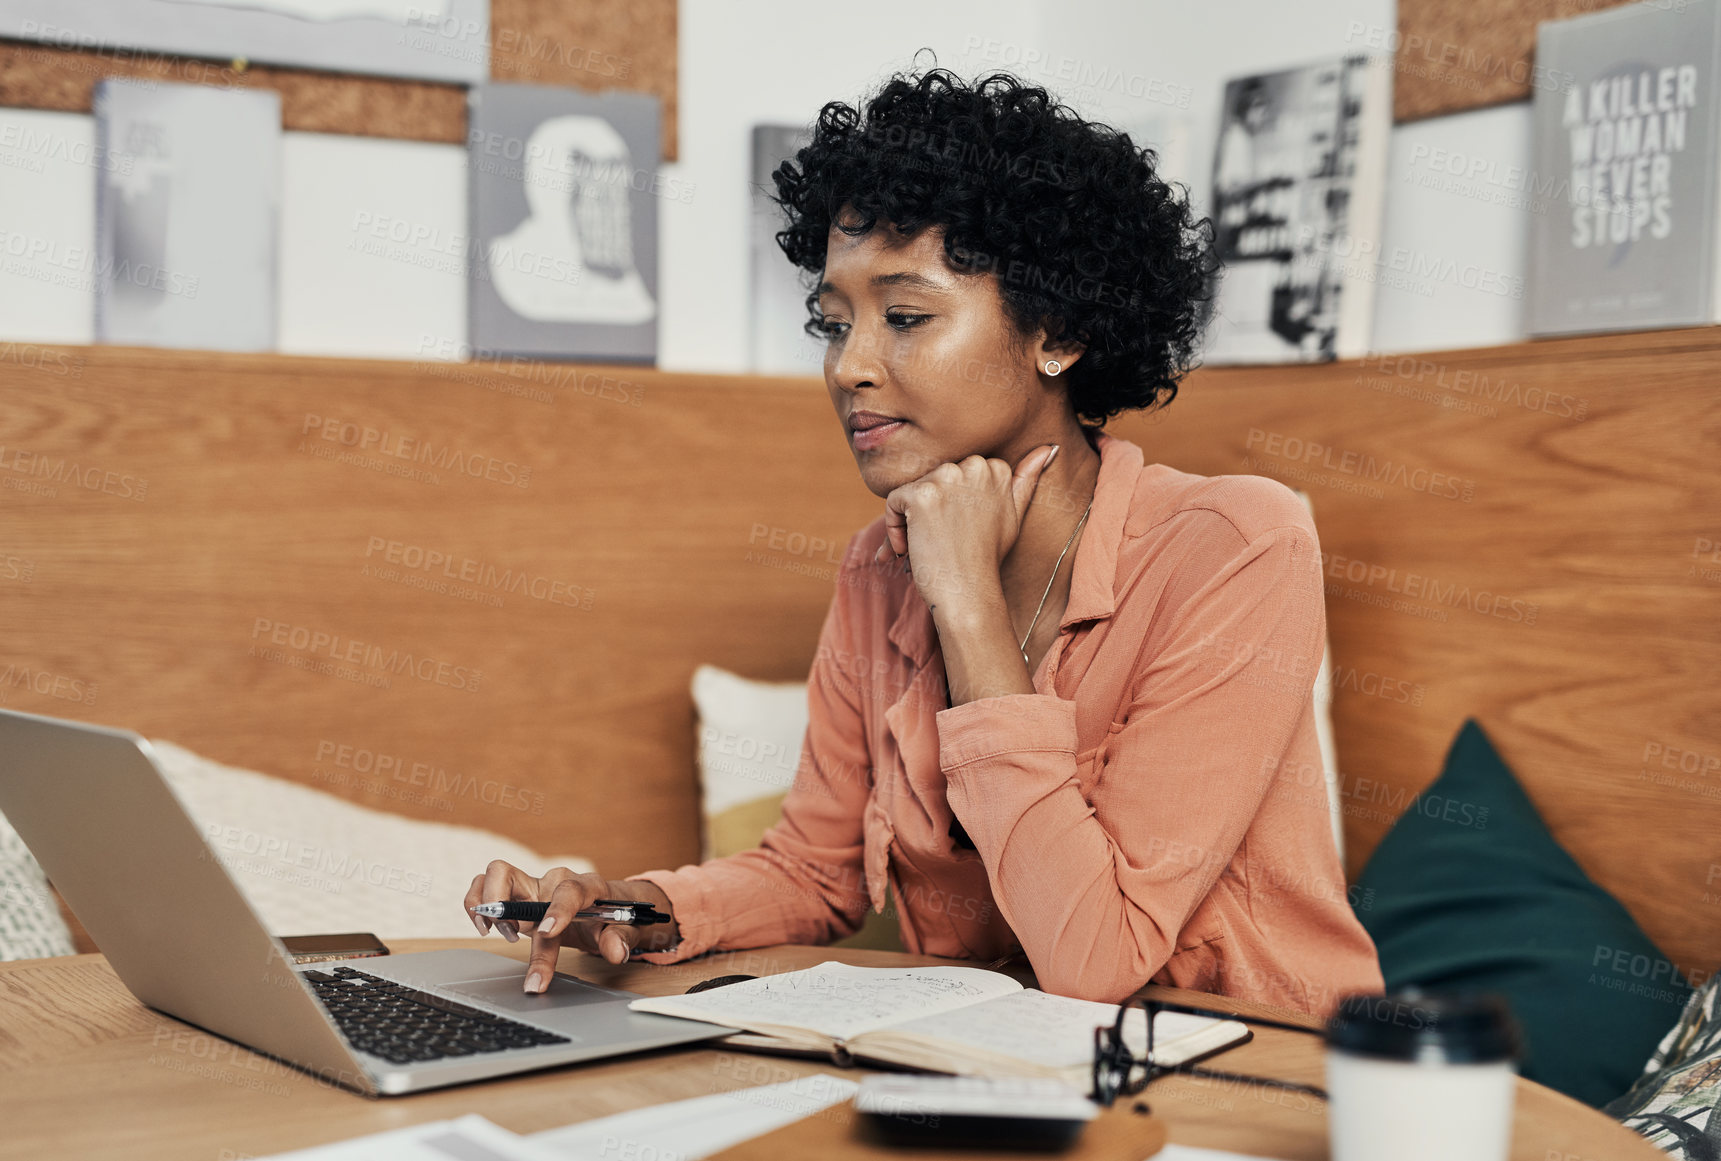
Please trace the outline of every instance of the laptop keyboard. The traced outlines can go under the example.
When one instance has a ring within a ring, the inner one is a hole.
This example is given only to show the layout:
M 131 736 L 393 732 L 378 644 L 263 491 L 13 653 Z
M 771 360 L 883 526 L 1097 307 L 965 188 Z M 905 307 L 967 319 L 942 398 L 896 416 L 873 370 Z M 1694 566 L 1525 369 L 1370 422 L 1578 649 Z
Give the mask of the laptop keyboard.
M 308 970 L 301 973 L 353 1046 L 399 1065 L 510 1049 L 571 1042 L 569 1038 L 346 967 L 337 967 L 328 972 Z

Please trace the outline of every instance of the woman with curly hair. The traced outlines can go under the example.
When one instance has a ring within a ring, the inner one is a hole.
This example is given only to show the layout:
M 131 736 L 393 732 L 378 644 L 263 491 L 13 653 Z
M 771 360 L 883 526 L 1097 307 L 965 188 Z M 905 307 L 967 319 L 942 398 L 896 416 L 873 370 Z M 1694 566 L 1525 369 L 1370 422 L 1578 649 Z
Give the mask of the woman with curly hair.
M 864 484 L 885 503 L 883 514 L 851 539 L 809 678 L 809 726 L 795 782 L 757 850 L 614 881 L 557 868 L 537 878 L 500 861 L 474 879 L 466 902 L 547 899 L 524 987 L 542 991 L 564 942 L 621 961 L 675 962 L 711 950 L 828 942 L 850 935 L 894 891 L 904 945 L 915 953 L 993 961 L 1024 953 L 1044 990 L 1116 1003 L 1150 981 L 1219 992 L 1324 1016 L 1344 993 L 1382 989 L 1374 947 L 1351 910 L 1331 831 L 1310 691 L 1324 651 L 1325 619 L 1316 534 L 1304 505 L 1287 487 L 1261 476 L 1197 476 L 1145 461 L 1141 447 L 1102 431 L 1116 413 L 1166 405 L 1191 364 L 1215 276 L 1210 230 L 1156 173 L 1156 155 L 1003 72 L 968 85 L 945 69 L 892 77 L 861 109 L 836 101 L 821 110 L 812 142 L 774 173 L 784 254 L 812 277 L 808 329 L 826 343 L 825 381 Z M 570 920 L 595 898 L 650 900 L 674 920 L 642 928 Z

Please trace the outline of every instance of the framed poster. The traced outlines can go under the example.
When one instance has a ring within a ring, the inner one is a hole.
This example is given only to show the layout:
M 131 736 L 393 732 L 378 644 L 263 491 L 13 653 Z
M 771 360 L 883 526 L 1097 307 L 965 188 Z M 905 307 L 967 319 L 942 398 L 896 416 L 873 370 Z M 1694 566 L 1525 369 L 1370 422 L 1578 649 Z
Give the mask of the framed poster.
M 1375 269 L 1365 256 L 1377 254 L 1391 123 L 1390 57 L 1355 55 L 1229 80 L 1224 90 L 1222 120 L 1214 156 L 1212 214 L 1217 230 L 1214 249 L 1224 266 L 1216 299 L 1204 305 L 1215 318 L 1203 355 L 1210 364 L 1315 362 L 1358 356 L 1367 350 L 1372 322 Z
M 240 58 L 259 63 L 463 84 L 479 83 L 490 75 L 489 0 L 0 0 L 0 36 L 71 48 L 119 54 L 142 51 L 225 60 Z
M 94 99 L 97 155 L 112 160 L 98 171 L 95 267 L 95 339 L 101 343 L 235 351 L 267 351 L 275 349 L 278 223 L 281 171 L 280 99 L 277 93 L 110 78 L 98 83 Z
M 554 86 L 488 83 L 471 89 L 468 152 L 475 259 L 469 268 L 470 340 L 482 358 L 503 355 L 651 363 L 656 359 L 658 306 L 657 201 L 691 192 L 676 179 L 664 180 L 658 169 L 660 102 L 652 95 L 616 92 L 594 95 Z

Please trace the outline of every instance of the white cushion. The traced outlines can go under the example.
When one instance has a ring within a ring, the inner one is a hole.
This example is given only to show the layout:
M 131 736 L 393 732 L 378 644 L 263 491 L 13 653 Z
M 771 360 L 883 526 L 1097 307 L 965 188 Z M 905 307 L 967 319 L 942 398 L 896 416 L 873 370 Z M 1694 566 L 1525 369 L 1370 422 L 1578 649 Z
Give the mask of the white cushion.
M 1323 763 L 1330 818 L 1336 848 L 1342 865 L 1344 852 L 1343 816 L 1340 794 L 1338 766 L 1331 713 L 1333 686 L 1330 640 L 1324 646 L 1322 662 L 1316 678 L 1313 695 L 1317 736 Z
M 0 961 L 70 955 L 76 951 L 72 936 L 62 918 L 43 871 L 14 828 L 0 814 Z
M 584 872 L 595 869 L 588 860 L 572 855 L 544 856 L 517 842 L 480 828 L 409 818 L 359 805 L 312 787 L 210 760 L 171 743 L 152 740 L 151 746 L 171 786 L 270 931 L 277 935 L 370 932 L 384 938 L 459 938 L 477 935 L 462 906 L 470 882 L 492 859 L 501 858 L 535 875 L 557 864 Z
M 757 846 L 760 835 L 778 817 L 780 800 L 794 782 L 808 721 L 807 682 L 765 682 L 752 680 L 708 664 L 695 670 L 691 688 L 698 719 L 698 759 L 701 787 L 704 857 L 708 858 Z
M 1338 764 L 1331 713 L 1331 703 L 1333 694 L 1332 657 L 1329 637 L 1323 643 L 1323 655 L 1312 692 L 1319 748 L 1322 756 L 1330 819 L 1336 848 L 1342 865 L 1344 854 L 1343 813 L 1340 795 Z M 1294 490 L 1314 517 L 1312 498 L 1300 489 Z

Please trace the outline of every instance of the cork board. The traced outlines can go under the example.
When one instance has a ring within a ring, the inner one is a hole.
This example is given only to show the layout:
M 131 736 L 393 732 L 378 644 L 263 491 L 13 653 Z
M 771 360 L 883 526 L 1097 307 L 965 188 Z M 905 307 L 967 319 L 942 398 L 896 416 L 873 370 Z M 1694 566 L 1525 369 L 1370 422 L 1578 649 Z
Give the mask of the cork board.
M 462 86 L 253 65 L 249 67 L 145 52 L 74 50 L 23 41 L 0 40 L 0 106 L 89 113 L 94 83 L 107 76 L 275 90 L 281 94 L 284 129 L 460 144 L 466 135 L 465 90 Z M 663 103 L 663 160 L 676 160 L 677 18 L 675 0 L 586 0 L 579 4 L 547 4 L 537 0 L 491 0 L 491 76 L 498 81 L 554 84 L 594 91 L 613 88 L 651 93 Z
M 1351 48 L 1393 51 L 1395 55 L 1394 120 L 1402 122 L 1531 98 L 1534 86 L 1550 83 L 1535 67 L 1536 26 L 1541 21 L 1563 19 L 1618 6 L 1627 0 L 1399 0 L 1396 36 L 1389 38 L 1378 30 L 1353 24 L 1347 36 Z
M 542 0 L 491 0 L 491 75 L 494 80 L 562 85 L 595 91 L 612 88 L 655 94 L 663 104 L 663 158 L 668 161 L 677 158 L 677 0 L 582 0 L 578 3 L 547 3 Z
M 124 77 L 172 83 L 193 83 L 224 87 L 273 89 L 281 93 L 283 127 L 288 130 L 351 134 L 459 144 L 465 140 L 465 90 L 460 86 L 259 66 L 238 70 L 231 64 L 144 53 L 123 53 L 67 49 L 19 41 L 0 41 L 0 106 L 90 113 L 94 84 L 105 77 Z

